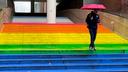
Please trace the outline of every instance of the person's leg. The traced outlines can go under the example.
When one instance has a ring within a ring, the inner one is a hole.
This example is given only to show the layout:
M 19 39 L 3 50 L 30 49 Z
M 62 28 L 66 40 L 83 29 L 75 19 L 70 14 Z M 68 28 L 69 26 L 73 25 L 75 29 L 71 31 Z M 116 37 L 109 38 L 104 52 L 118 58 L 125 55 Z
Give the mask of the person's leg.
M 90 35 L 91 40 L 90 38 L 91 42 L 89 47 L 91 48 L 94 48 L 95 50 L 95 44 L 94 43 L 96 38 L 97 30 L 98 29 L 92 28 L 89 29 Z
M 94 43 L 94 36 L 93 29 L 90 28 L 89 30 L 90 36 L 90 46 L 88 47 L 93 47 Z
M 97 32 L 97 28 L 93 29 L 93 35 L 92 39 L 93 43 L 93 48 L 95 48 L 95 43 Z

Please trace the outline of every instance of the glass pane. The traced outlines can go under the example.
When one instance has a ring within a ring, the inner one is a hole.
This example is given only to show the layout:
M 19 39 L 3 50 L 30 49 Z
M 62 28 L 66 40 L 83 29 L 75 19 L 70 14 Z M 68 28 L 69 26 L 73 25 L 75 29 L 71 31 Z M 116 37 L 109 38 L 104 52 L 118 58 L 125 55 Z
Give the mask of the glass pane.
M 15 12 L 20 13 L 30 13 L 31 11 L 31 2 L 29 1 L 14 1 L 15 7 Z
M 47 7 L 47 2 L 45 1 L 36 1 L 38 2 L 34 2 L 34 12 L 37 13 L 46 13 L 47 10 L 46 5 Z
M 34 12 L 36 13 L 40 13 L 41 11 L 41 2 L 35 2 L 34 5 Z

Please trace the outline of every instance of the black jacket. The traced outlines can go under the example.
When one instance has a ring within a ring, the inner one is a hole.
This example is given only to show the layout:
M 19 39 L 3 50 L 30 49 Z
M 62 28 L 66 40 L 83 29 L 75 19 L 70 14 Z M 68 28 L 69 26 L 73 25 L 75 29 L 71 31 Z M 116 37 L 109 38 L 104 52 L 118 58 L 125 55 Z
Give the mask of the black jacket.
M 97 28 L 97 23 L 99 23 L 100 22 L 99 15 L 95 13 L 92 12 L 88 14 L 86 20 L 86 22 L 88 26 L 88 28 Z

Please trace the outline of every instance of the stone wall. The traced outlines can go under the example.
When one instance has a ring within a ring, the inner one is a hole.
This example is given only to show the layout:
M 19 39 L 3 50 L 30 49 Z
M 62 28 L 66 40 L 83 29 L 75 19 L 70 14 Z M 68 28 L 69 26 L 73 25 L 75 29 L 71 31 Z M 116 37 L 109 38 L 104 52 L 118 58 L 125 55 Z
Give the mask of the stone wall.
M 100 0 L 101 4 L 104 4 L 106 7 L 107 8 L 106 11 L 111 12 L 120 12 L 122 7 L 121 6 L 122 2 L 121 4 L 121 0 Z
M 128 0 L 122 0 L 122 7 L 120 15 L 124 17 L 128 18 Z
M 124 13 L 128 13 L 128 0 L 122 0 L 122 12 Z
M 127 18 L 128 18 L 128 0 L 101 0 L 99 1 L 107 7 L 107 9 L 105 11 L 113 14 Z
M 86 11 L 86 12 L 82 10 L 78 9 L 67 9 L 69 10 L 64 10 L 59 12 L 59 14 L 67 17 L 73 21 L 75 23 L 84 23 L 85 21 L 86 16 L 89 12 L 90 11 Z
M 11 10 L 12 12 L 11 8 L 3 8 L 0 12 L 0 24 L 11 22 Z
M 112 31 L 125 38 L 126 39 L 128 39 L 128 19 L 126 18 L 125 18 L 115 15 L 103 12 L 100 12 L 101 22 L 104 26 L 108 28 Z
M 7 0 L 0 0 L 0 9 L 7 7 Z

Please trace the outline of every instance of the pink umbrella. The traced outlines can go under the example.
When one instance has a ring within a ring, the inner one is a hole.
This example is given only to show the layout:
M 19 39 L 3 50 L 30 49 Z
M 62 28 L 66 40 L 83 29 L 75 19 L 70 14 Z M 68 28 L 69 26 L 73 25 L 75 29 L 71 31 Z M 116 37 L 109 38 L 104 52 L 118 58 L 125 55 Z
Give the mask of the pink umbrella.
M 106 7 L 102 4 L 86 4 L 80 9 L 87 10 L 92 10 L 96 9 L 101 10 L 102 9 L 106 9 Z

